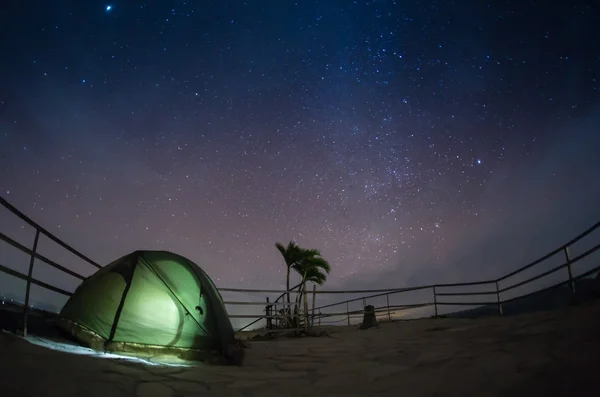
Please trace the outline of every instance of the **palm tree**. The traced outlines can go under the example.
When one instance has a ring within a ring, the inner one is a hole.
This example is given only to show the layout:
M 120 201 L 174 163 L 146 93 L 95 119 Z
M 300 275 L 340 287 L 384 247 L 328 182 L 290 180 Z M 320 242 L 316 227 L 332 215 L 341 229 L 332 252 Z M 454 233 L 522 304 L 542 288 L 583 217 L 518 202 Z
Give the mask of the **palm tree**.
M 305 258 L 293 266 L 294 270 L 299 273 L 302 278 L 301 285 L 300 305 L 302 302 L 302 296 L 304 299 L 304 306 L 305 328 L 308 328 L 308 306 L 306 286 L 307 282 L 312 282 L 318 285 L 323 285 L 327 278 L 327 274 L 329 274 L 331 269 L 330 265 L 326 260 L 321 257 L 319 253 L 313 256 Z
M 320 255 L 320 252 L 317 250 L 303 249 L 298 246 L 294 241 L 290 241 L 287 246 L 277 242 L 275 245 L 276 247 L 282 255 L 284 259 L 286 267 L 286 280 L 287 302 L 289 307 L 290 301 L 290 274 L 292 267 L 299 263 L 305 259 L 315 256 Z

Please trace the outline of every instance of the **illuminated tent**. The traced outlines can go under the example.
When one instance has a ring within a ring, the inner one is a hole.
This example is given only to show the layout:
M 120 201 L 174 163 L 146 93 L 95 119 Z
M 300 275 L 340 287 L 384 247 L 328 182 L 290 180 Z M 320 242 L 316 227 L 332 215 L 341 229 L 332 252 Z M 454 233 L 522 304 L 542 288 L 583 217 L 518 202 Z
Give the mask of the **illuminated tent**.
M 218 351 L 230 356 L 235 349 L 234 332 L 219 292 L 207 274 L 190 260 L 176 254 L 164 251 L 136 251 L 111 263 L 86 279 L 77 289 L 61 311 L 58 325 L 85 345 L 97 350 L 138 353 L 149 355 L 173 355 L 188 359 L 204 359 L 210 356 L 207 352 Z

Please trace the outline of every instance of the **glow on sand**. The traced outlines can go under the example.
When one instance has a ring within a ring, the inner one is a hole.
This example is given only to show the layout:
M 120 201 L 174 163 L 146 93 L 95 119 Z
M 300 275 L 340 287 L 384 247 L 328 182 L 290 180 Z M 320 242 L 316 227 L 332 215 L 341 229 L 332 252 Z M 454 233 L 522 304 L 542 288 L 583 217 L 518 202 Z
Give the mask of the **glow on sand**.
M 196 363 L 191 363 L 187 361 L 172 357 L 154 357 L 151 359 L 98 351 L 81 346 L 49 340 L 47 339 L 34 336 L 29 336 L 22 338 L 32 344 L 53 350 L 70 354 L 83 355 L 107 359 L 123 360 L 140 363 L 145 365 L 160 366 L 190 367 L 199 365 Z

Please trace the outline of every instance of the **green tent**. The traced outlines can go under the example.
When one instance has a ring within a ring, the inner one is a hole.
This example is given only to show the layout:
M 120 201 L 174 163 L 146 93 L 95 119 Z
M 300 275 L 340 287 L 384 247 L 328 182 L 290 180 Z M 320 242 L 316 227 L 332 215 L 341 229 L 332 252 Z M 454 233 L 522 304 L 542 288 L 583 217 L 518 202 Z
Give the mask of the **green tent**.
M 164 251 L 136 251 L 107 265 L 85 280 L 70 298 L 60 313 L 59 326 L 84 344 L 98 350 L 138 353 L 149 355 L 172 355 L 189 359 L 206 359 L 209 352 L 219 351 L 228 356 L 235 350 L 234 332 L 219 292 L 207 274 L 190 260 L 176 254 Z

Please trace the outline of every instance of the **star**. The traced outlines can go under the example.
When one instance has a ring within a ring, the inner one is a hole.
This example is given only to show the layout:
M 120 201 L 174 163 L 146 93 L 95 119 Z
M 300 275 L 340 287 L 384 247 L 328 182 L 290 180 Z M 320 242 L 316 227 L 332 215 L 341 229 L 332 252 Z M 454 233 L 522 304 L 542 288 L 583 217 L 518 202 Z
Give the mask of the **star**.
M 3 58 L 0 85 L 0 193 L 35 221 L 102 265 L 136 249 L 172 250 L 198 262 L 221 287 L 282 289 L 285 271 L 273 243 L 294 240 L 302 247 L 320 249 L 333 268 L 323 289 L 379 289 L 417 282 L 430 283 L 470 280 L 499 275 L 567 240 L 600 218 L 598 174 L 600 167 L 598 123 L 600 65 L 590 33 L 597 30 L 592 9 L 574 5 L 578 23 L 569 23 L 559 7 L 536 8 L 486 0 L 466 14 L 447 1 L 434 0 L 425 8 L 417 2 L 355 1 L 308 0 L 263 11 L 244 2 L 162 0 L 159 8 L 140 3 L 128 8 L 116 0 L 105 0 L 92 7 L 99 18 L 90 19 L 89 5 L 58 12 L 47 0 L 31 11 L 5 0 L 13 22 L 1 28 L 5 37 L 20 37 L 18 52 L 10 40 L 0 40 L 0 53 L 14 54 Z M 20 230 L 0 207 L 0 233 Z M 0 292 L 13 288 L 20 297 L 23 292 L 0 275 Z M 73 262 L 73 270 L 90 273 L 83 263 Z M 31 243 L 30 229 L 17 239 Z M 3 257 L 2 262 L 20 262 L 20 257 Z M 323 293 L 317 300 L 338 299 Z M 58 252 L 57 262 L 71 261 Z

